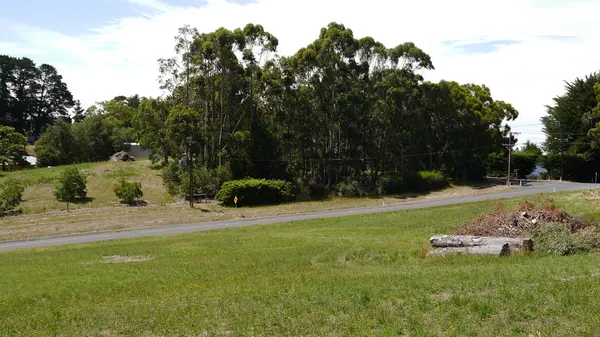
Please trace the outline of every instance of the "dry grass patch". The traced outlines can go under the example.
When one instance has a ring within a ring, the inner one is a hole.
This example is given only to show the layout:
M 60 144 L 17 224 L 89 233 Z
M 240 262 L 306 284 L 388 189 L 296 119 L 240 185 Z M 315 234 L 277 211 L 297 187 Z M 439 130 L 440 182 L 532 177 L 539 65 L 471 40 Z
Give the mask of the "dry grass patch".
M 147 160 L 132 162 L 110 162 L 88 163 L 47 168 L 39 168 L 9 172 L 0 177 L 0 184 L 4 179 L 13 178 L 25 182 L 28 186 L 23 195 L 24 200 L 20 206 L 25 214 L 33 214 L 66 209 L 65 203 L 57 201 L 53 193 L 55 181 L 66 168 L 74 167 L 81 170 L 87 177 L 87 187 L 89 200 L 84 203 L 73 204 L 71 209 L 82 209 L 112 207 L 120 205 L 118 198 L 114 194 L 113 188 L 120 178 L 141 183 L 145 202 L 154 205 L 165 205 L 173 202 L 174 198 L 168 194 L 162 184 L 161 171 L 151 169 L 151 162 Z
M 109 256 L 105 256 L 103 257 L 101 262 L 104 263 L 126 263 L 143 262 L 152 260 L 155 258 L 152 256 L 126 256 L 116 255 L 113 255 Z

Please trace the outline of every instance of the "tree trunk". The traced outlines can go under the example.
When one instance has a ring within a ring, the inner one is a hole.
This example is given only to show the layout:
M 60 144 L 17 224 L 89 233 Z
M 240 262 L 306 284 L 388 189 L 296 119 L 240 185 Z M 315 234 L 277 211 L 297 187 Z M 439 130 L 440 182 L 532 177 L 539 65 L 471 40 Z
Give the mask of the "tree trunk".
M 222 136 L 223 132 L 224 116 L 224 91 L 225 87 L 224 85 L 225 73 L 222 69 L 221 78 L 221 82 L 220 103 L 220 115 L 221 113 L 220 120 L 220 126 L 218 144 L 218 162 L 219 168 L 222 164 L 221 156 L 222 146 Z
M 467 236 L 443 235 L 438 236 L 434 236 L 430 238 L 430 243 L 432 247 L 447 248 L 474 247 L 493 245 L 499 245 L 508 244 L 510 248 L 519 250 L 530 251 L 533 249 L 533 244 L 531 239 L 527 238 L 515 238 L 493 237 Z
M 164 154 L 164 164 L 167 165 L 168 165 L 168 161 L 169 155 L 167 151 L 165 149 Z
M 203 121 L 203 125 L 202 130 L 204 135 L 206 135 L 207 125 L 208 121 L 208 117 L 209 103 L 207 99 L 205 99 L 204 104 Z M 204 166 L 207 166 L 208 158 L 208 146 L 206 142 L 205 141 L 202 151 L 202 161 Z
M 334 128 L 335 98 L 335 87 L 332 88 L 331 103 L 331 109 L 329 121 L 329 139 L 328 150 L 329 154 L 328 155 L 329 159 L 327 167 L 327 182 L 328 180 L 327 186 L 330 187 L 331 185 L 331 163 L 333 154 L 334 144 L 333 145 L 335 135 Z
M 215 160 L 216 154 L 216 149 L 215 128 L 215 119 L 216 101 L 215 97 L 216 93 L 216 87 L 215 83 L 213 83 L 212 104 L 211 110 L 210 125 L 212 126 L 211 135 L 211 159 L 210 163 L 211 167 L 214 167 Z
M 164 164 L 167 165 L 168 165 L 168 163 L 169 153 L 167 144 L 164 140 L 162 136 L 160 137 L 162 142 L 163 156 Z
M 437 248 L 430 251 L 427 255 L 436 256 L 443 256 L 457 254 L 487 255 L 494 256 L 505 256 L 510 254 L 510 248 L 508 243 L 500 245 L 491 245 L 468 247 L 455 247 Z

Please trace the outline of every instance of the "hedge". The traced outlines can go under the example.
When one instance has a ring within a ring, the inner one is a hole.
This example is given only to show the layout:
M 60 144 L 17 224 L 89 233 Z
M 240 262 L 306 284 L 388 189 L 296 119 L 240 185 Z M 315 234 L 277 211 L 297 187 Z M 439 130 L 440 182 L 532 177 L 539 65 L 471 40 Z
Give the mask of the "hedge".
M 238 199 L 238 206 L 253 206 L 278 204 L 293 201 L 295 197 L 291 183 L 279 180 L 253 179 L 246 179 L 242 180 L 235 180 L 226 182 L 222 185 L 215 198 L 216 200 L 220 201 L 227 206 L 233 206 L 236 195 Z
M 417 189 L 425 191 L 441 189 L 446 187 L 449 185 L 447 179 L 442 172 L 438 171 L 421 171 L 417 173 L 418 179 Z
M 445 188 L 449 185 L 448 180 L 442 172 L 438 171 L 421 171 L 417 172 L 409 172 L 402 174 L 388 175 L 380 177 L 377 186 L 377 190 L 379 194 L 398 194 L 408 192 L 423 192 Z

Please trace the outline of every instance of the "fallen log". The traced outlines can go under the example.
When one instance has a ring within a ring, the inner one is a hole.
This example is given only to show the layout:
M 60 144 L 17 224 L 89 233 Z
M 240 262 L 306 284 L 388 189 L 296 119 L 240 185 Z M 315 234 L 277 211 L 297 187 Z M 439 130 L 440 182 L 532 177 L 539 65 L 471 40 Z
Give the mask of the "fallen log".
M 464 247 L 449 247 L 437 248 L 429 251 L 429 255 L 436 256 L 443 256 L 457 254 L 487 255 L 494 256 L 505 256 L 510 254 L 510 247 L 508 243 L 497 245 L 499 244 L 491 245 L 480 246 Z
M 471 236 L 451 235 L 440 235 L 438 236 L 434 236 L 430 238 L 430 243 L 432 247 L 443 248 L 458 247 L 477 247 L 491 245 L 502 245 L 506 243 L 511 247 L 509 248 L 526 251 L 531 251 L 533 248 L 533 243 L 531 239 L 527 238 L 516 238 L 494 237 Z

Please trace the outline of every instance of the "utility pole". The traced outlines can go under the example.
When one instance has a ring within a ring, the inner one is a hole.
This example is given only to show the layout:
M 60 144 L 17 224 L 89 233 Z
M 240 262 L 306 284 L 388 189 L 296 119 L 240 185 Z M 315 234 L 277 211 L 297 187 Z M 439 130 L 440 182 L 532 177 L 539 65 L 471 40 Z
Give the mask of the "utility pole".
M 560 144 L 561 150 L 561 166 L 560 181 L 562 182 L 564 174 L 564 166 L 563 149 L 564 143 L 563 136 L 563 132 L 560 121 L 559 122 L 559 126 L 561 134 L 561 141 L 560 139 L 561 145 Z
M 511 186 L 510 179 L 511 169 L 511 158 L 512 150 L 514 145 L 512 142 L 512 134 L 517 135 L 521 133 L 519 132 L 509 132 L 509 143 L 507 144 L 503 144 L 508 150 L 508 160 L 507 179 L 507 186 Z
M 195 207 L 193 205 L 194 198 L 193 189 L 193 155 L 191 149 L 193 142 L 193 138 L 189 135 L 186 139 L 188 147 L 188 156 L 189 180 L 189 187 L 190 201 L 189 199 L 190 206 L 191 208 Z

